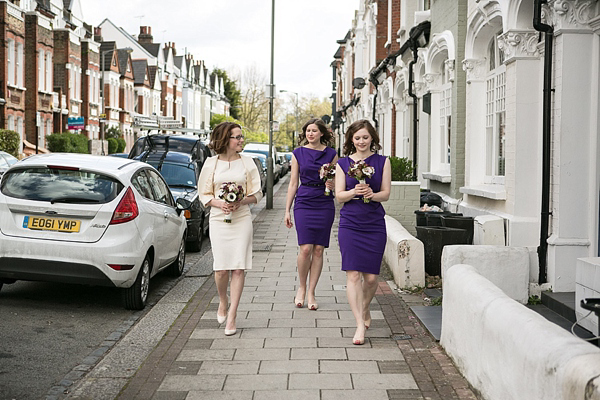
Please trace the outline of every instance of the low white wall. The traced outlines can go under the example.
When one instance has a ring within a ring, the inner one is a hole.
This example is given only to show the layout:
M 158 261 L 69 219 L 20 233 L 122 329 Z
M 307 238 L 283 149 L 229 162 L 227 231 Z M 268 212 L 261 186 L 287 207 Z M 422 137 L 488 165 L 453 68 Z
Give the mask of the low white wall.
M 473 266 L 483 276 L 489 280 L 511 298 L 525 305 L 528 301 L 529 277 L 529 249 L 522 247 L 513 247 L 482 245 L 451 245 L 443 247 L 442 258 L 442 278 L 444 278 L 446 270 L 456 264 L 465 264 Z
M 410 288 L 416 286 L 425 287 L 424 248 L 422 242 L 417 239 L 413 236 L 395 219 L 387 215 L 385 217 L 387 236 L 387 241 L 384 256 L 384 261 L 388 266 L 392 272 L 396 285 L 401 288 Z
M 548 321 L 538 314 L 506 296 L 500 289 L 478 273 L 473 266 L 457 264 L 447 269 L 443 281 L 443 304 L 441 344 L 471 385 L 487 400 L 530 399 L 534 400 L 599 399 L 600 349 L 571 335 L 568 331 Z

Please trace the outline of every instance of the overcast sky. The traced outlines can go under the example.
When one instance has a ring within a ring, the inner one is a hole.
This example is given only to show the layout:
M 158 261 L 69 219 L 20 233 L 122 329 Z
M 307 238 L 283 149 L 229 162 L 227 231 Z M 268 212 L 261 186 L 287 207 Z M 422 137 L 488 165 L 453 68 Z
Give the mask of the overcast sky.
M 155 42 L 175 42 L 178 56 L 186 51 L 205 61 L 208 68 L 218 67 L 228 70 L 236 68 L 241 72 L 248 66 L 256 65 L 269 81 L 270 76 L 271 0 L 185 0 L 175 1 L 153 0 L 80 0 L 84 19 L 95 27 L 106 17 L 131 34 L 138 34 L 140 25 L 151 26 Z M 350 27 L 360 0 L 275 0 L 275 64 L 274 73 L 276 88 L 297 92 L 303 97 L 310 94 L 328 98 L 331 94 L 332 71 L 330 64 L 339 45 L 335 41 L 343 39 Z

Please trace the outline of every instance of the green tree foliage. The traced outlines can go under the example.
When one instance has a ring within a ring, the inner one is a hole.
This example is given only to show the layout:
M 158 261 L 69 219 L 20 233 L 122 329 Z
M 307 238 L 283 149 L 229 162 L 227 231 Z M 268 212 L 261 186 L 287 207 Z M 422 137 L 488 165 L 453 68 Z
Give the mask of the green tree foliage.
M 223 122 L 233 122 L 242 125 L 240 121 L 236 119 L 231 116 L 226 116 L 222 114 L 213 114 L 210 121 L 210 125 L 211 129 L 212 129 L 219 124 Z
M 88 143 L 88 138 L 82 134 L 75 134 L 68 132 L 61 133 L 56 133 L 45 136 L 48 144 L 48 149 L 52 152 L 81 153 L 86 154 L 89 154 Z
M 18 133 L 13 131 L 7 130 L 0 130 L 0 150 L 7 152 L 16 157 L 18 157 L 19 153 L 20 141 L 20 137 Z
M 110 137 L 107 139 L 108 145 L 108 153 L 110 154 L 117 153 L 118 147 L 118 140 L 112 137 Z
M 269 139 L 268 134 L 264 132 L 253 132 L 245 130 L 244 133 L 245 139 L 245 143 L 251 143 L 249 142 L 258 143 L 268 143 Z
M 218 68 L 215 68 L 213 72 L 218 76 L 223 79 L 224 87 L 224 92 L 225 96 L 229 101 L 231 108 L 230 113 L 233 118 L 238 119 L 240 118 L 239 112 L 239 108 L 241 104 L 241 91 L 237 87 L 236 82 L 230 79 L 226 71 Z
M 391 166 L 392 181 L 414 181 L 413 176 L 413 165 L 412 161 L 407 158 L 389 157 Z
M 123 153 L 126 147 L 126 142 L 124 138 L 120 137 L 117 140 L 118 144 L 117 153 Z

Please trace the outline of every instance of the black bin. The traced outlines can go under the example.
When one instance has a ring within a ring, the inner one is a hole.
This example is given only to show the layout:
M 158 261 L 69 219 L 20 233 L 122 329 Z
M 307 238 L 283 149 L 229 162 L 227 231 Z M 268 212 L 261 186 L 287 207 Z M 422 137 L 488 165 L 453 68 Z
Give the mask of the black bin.
M 462 216 L 462 213 L 452 213 L 448 211 L 425 211 L 417 210 L 414 212 L 416 215 L 416 226 L 443 226 L 441 217 L 446 216 Z
M 467 244 L 473 244 L 474 228 L 474 217 L 465 217 L 460 214 L 458 215 L 445 215 L 441 216 L 442 226 L 460 229 L 463 229 L 467 231 Z
M 445 245 L 467 244 L 467 230 L 448 227 L 442 227 L 430 226 L 426 227 L 420 226 L 416 226 L 417 238 L 424 244 L 425 260 L 425 272 L 431 276 L 441 276 L 441 262 L 442 250 Z

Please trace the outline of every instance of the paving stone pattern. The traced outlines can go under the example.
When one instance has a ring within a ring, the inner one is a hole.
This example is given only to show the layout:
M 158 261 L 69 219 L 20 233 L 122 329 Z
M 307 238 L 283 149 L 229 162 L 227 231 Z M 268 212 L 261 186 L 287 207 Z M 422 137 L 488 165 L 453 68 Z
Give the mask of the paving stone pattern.
M 293 303 L 297 282 L 296 266 L 297 246 L 295 230 L 286 228 L 283 222 L 286 188 L 283 184 L 274 199 L 274 209 L 262 211 L 254 221 L 253 269 L 247 272 L 244 290 L 237 318 L 237 334 L 229 337 L 224 336 L 224 324 L 220 326 L 216 320 L 218 298 L 213 278 L 209 279 L 194 296 L 161 341 L 120 394 L 118 399 L 242 399 L 255 400 L 278 399 L 326 400 L 381 399 L 411 400 L 422 399 L 476 399 L 468 384 L 439 345 L 431 338 L 399 295 L 393 291 L 386 282 L 381 281 L 372 306 L 372 323 L 363 346 L 352 345 L 355 324 L 345 293 L 345 273 L 341 271 L 341 258 L 337 243 L 337 218 L 332 231 L 331 247 L 325 251 L 323 271 L 317 289 L 318 310 L 298 309 Z

